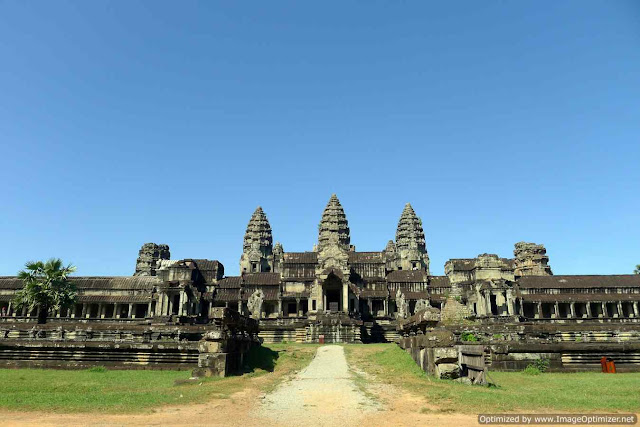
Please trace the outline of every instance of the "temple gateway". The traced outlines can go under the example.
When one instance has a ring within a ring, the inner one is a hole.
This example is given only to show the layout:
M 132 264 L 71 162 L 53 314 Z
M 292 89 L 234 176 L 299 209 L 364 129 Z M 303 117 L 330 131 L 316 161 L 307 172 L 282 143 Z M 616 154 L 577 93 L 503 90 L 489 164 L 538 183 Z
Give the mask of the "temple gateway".
M 140 250 L 133 277 L 73 277 L 79 293 L 76 307 L 64 313 L 50 313 L 55 317 L 90 319 L 158 318 L 191 319 L 206 319 L 215 307 L 231 308 L 261 321 L 261 325 L 275 324 L 279 325 L 331 315 L 345 322 L 349 319 L 386 325 L 426 307 L 440 308 L 443 317 L 523 321 L 614 320 L 635 321 L 639 318 L 640 275 L 552 275 L 544 246 L 531 243 L 515 243 L 514 258 L 502 258 L 493 254 L 483 254 L 471 259 L 451 259 L 445 263 L 445 276 L 431 276 L 423 224 L 410 204 L 406 204 L 399 218 L 395 236 L 380 252 L 358 252 L 351 242 L 349 225 L 342 205 L 335 194 L 330 197 L 320 220 L 317 244 L 309 252 L 287 252 L 281 243 L 273 243 L 272 230 L 264 211 L 259 206 L 250 218 L 243 241 L 239 276 L 224 276 L 224 266 L 218 261 L 202 259 L 171 260 L 169 246 L 147 242 Z M 7 316 L 35 317 L 38 313 L 16 312 L 9 301 L 22 284 L 16 277 L 2 277 L 0 281 L 0 306 Z

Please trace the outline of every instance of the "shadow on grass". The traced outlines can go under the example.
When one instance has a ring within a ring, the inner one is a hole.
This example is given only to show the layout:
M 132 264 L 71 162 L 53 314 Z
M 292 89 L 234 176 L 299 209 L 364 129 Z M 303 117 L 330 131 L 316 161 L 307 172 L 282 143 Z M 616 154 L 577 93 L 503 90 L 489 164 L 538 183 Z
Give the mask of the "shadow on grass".
M 256 370 L 263 370 L 269 372 L 274 372 L 276 361 L 279 357 L 278 352 L 266 347 L 259 345 L 253 346 L 245 356 L 244 361 L 244 373 L 250 373 Z

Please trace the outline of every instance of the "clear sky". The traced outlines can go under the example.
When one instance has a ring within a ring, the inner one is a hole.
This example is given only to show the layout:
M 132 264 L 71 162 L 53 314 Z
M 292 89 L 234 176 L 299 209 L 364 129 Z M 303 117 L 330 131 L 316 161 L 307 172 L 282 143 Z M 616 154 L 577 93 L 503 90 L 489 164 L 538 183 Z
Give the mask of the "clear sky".
M 208 258 L 222 261 L 228 275 L 237 274 L 244 230 L 254 209 L 261 204 L 284 251 L 312 250 L 322 210 L 333 192 L 338 194 L 350 222 L 352 243 L 361 251 L 380 251 L 392 237 L 405 202 L 411 202 L 424 225 L 433 274 L 442 274 L 446 259 L 472 257 L 485 252 L 511 257 L 514 243 L 523 240 L 546 244 L 555 274 L 628 274 L 640 260 L 640 1 L 537 1 L 315 2 L 0 1 L 0 209 L 0 274 L 14 275 L 27 260 L 59 257 L 78 266 L 78 275 L 131 275 L 138 251 L 144 242 L 169 243 L 173 258 Z

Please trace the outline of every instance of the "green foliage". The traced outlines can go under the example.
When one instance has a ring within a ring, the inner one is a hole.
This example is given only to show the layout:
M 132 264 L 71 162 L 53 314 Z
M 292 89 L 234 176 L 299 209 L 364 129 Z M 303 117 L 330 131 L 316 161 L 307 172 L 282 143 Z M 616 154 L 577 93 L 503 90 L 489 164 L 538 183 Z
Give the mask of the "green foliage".
M 538 375 L 545 372 L 549 368 L 550 362 L 548 358 L 539 358 L 534 361 L 525 368 L 524 373 L 531 375 Z
M 25 269 L 18 272 L 18 278 L 23 281 L 24 285 L 15 295 L 13 302 L 17 309 L 25 307 L 30 311 L 40 308 L 39 322 L 44 324 L 49 310 L 63 310 L 72 307 L 76 299 L 76 289 L 74 284 L 68 280 L 68 276 L 77 269 L 70 264 L 65 267 L 61 260 L 53 258 L 45 262 L 39 261 L 30 261 L 25 264 Z
M 504 335 L 502 334 L 494 334 L 493 337 L 493 339 L 498 340 L 504 339 Z
M 634 270 L 634 274 L 639 275 L 640 275 L 640 264 L 636 265 L 636 266 Z
M 461 341 L 468 342 L 475 342 L 479 341 L 478 337 L 472 332 L 467 332 L 469 331 L 461 333 L 460 337 Z
M 530 375 L 537 375 L 541 374 L 541 371 L 533 364 L 529 364 L 523 371 L 525 374 Z
M 456 295 L 454 299 L 458 302 L 461 303 L 462 303 L 462 299 L 461 296 L 457 295 Z
M 97 366 L 87 369 L 88 372 L 99 373 L 104 373 L 108 371 L 106 367 L 102 366 Z

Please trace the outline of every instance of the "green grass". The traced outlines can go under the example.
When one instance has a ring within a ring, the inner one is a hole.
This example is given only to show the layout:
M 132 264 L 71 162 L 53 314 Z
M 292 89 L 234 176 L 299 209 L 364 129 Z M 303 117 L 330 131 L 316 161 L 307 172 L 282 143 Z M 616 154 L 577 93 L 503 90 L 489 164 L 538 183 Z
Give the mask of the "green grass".
M 278 381 L 286 375 L 307 365 L 315 352 L 316 346 L 288 345 L 268 345 L 256 348 L 246 357 L 247 371 L 244 375 L 221 378 L 209 378 L 196 382 L 184 383 L 190 376 L 190 371 L 128 370 L 110 370 L 98 367 L 80 371 L 74 370 L 14 369 L 0 369 L 0 408 L 11 410 L 61 412 L 91 412 L 96 411 L 113 413 L 136 412 L 167 404 L 185 404 L 205 401 L 209 399 L 226 398 L 247 387 L 257 387 L 263 389 L 272 389 Z M 266 376 L 258 382 L 256 378 Z
M 545 373 L 534 376 L 519 372 L 489 372 L 489 377 L 498 387 L 469 386 L 451 381 L 434 379 L 423 372 L 407 353 L 394 344 L 377 344 L 375 345 L 350 345 L 345 347 L 349 363 L 373 375 L 379 380 L 389 383 L 426 397 L 430 404 L 436 405 L 442 412 L 456 412 L 479 413 L 483 412 L 542 411 L 636 412 L 640 411 L 640 373 L 604 374 L 596 372 L 574 373 Z

